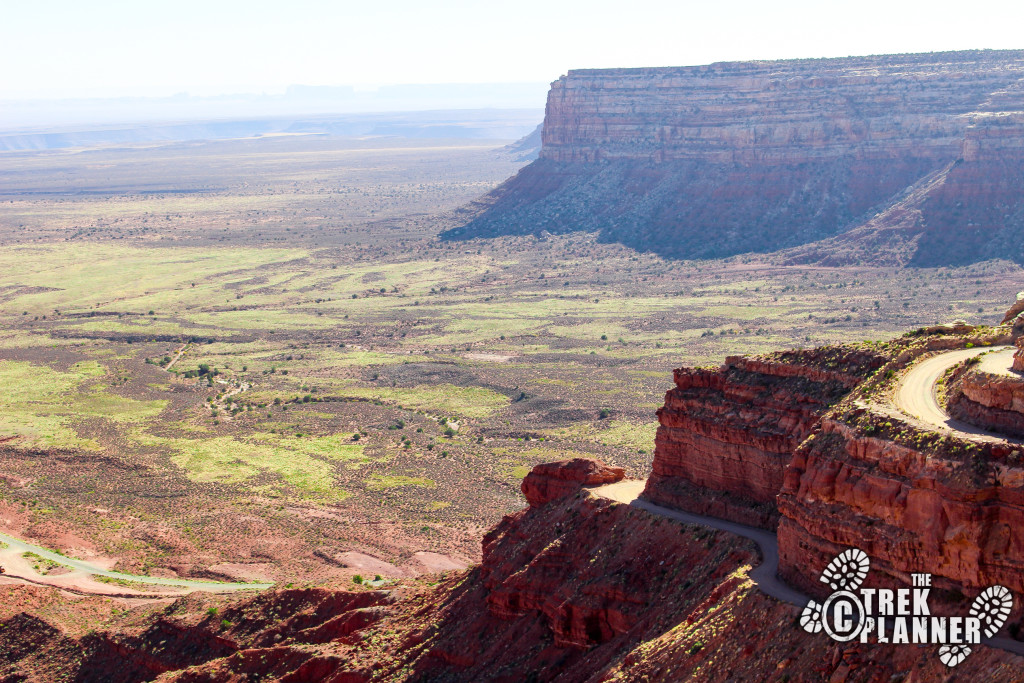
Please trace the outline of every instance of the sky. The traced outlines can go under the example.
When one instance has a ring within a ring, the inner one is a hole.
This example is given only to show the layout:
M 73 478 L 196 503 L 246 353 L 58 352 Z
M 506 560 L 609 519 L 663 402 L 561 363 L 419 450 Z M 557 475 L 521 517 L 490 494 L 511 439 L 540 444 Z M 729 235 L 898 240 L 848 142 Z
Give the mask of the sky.
M 0 33 L 0 103 L 19 99 L 191 95 L 283 92 L 288 85 L 355 85 L 363 90 L 386 84 L 550 82 L 572 68 L 687 65 L 729 60 L 811 57 L 984 48 L 1024 48 L 1024 2 L 999 0 L 976 3 L 935 1 L 745 0 L 617 0 L 560 1 L 556 0 L 374 0 L 321 2 L 313 0 L 176 0 L 169 2 L 102 0 L 4 0 Z

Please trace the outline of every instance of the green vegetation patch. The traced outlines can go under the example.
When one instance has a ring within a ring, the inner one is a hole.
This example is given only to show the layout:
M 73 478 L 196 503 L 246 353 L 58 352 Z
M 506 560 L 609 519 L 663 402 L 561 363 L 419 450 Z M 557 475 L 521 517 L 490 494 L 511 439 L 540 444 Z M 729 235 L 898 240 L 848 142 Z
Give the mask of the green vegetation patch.
M 97 449 L 97 444 L 93 440 L 80 438 L 74 428 L 75 424 L 85 419 L 102 418 L 117 423 L 135 423 L 154 418 L 164 410 L 168 402 L 162 400 L 142 401 L 126 398 L 107 392 L 103 386 L 88 381 L 106 374 L 106 369 L 93 360 L 72 365 L 67 372 L 60 372 L 47 366 L 18 361 L 0 361 L 0 434 L 20 436 L 17 445 L 50 448 L 74 448 Z
M 124 587 L 139 591 L 149 592 L 169 590 L 164 586 L 157 586 L 152 584 L 99 575 L 95 575 L 91 577 L 97 581 L 102 583 Z
M 55 569 L 62 566 L 61 564 L 52 560 L 43 557 L 33 552 L 29 551 L 22 553 L 22 557 L 29 560 L 32 564 L 36 572 L 42 575 L 46 575 Z
M 354 464 L 362 463 L 367 459 L 364 455 L 364 445 L 352 442 L 350 435 L 333 435 L 318 437 L 288 437 L 278 434 L 258 433 L 252 436 L 257 440 L 268 441 L 278 446 L 302 453 L 309 456 L 324 458 L 334 461 L 343 461 Z
M 349 495 L 336 486 L 335 476 L 338 461 L 354 464 L 364 461 L 362 444 L 342 443 L 342 436 L 310 437 L 286 437 L 274 434 L 260 433 L 253 436 L 253 441 L 246 441 L 228 436 L 199 439 L 167 438 L 140 434 L 139 440 L 147 445 L 158 446 L 171 452 L 170 460 L 183 470 L 190 480 L 203 483 L 239 484 L 254 480 L 264 474 L 278 475 L 282 481 L 291 487 L 319 498 L 339 500 Z
M 179 248 L 173 252 L 163 249 L 82 242 L 69 249 L 64 245 L 18 245 L 7 247 L 0 256 L 0 286 L 20 287 L 26 292 L 10 301 L 10 305 L 34 313 L 48 313 L 55 309 L 94 309 L 116 299 L 124 309 L 142 312 L 155 309 L 158 313 L 169 310 L 180 310 L 199 301 L 221 296 L 240 270 L 247 271 L 269 264 L 283 264 L 306 255 L 306 250 L 247 248 Z M 60 288 L 52 287 L 53 283 L 60 283 Z
M 436 414 L 455 414 L 470 418 L 487 418 L 510 403 L 510 399 L 505 395 L 487 388 L 479 387 L 461 387 L 448 384 L 420 385 L 410 388 L 370 387 L 346 387 L 343 391 L 344 395 L 370 399 L 397 404 L 404 408 Z
M 522 479 L 526 477 L 530 472 L 532 468 L 526 465 L 514 466 L 510 471 L 509 469 L 509 476 L 513 479 Z
M 427 488 L 436 488 L 436 483 L 431 479 L 398 475 L 372 475 L 367 481 L 367 488 L 371 490 L 378 490 L 409 486 L 415 486 Z
M 579 424 L 564 428 L 549 431 L 550 435 L 565 438 L 580 438 L 584 440 L 611 446 L 615 446 L 637 450 L 653 451 L 655 435 L 658 425 L 655 421 L 639 423 L 622 420 L 608 420 L 595 424 Z

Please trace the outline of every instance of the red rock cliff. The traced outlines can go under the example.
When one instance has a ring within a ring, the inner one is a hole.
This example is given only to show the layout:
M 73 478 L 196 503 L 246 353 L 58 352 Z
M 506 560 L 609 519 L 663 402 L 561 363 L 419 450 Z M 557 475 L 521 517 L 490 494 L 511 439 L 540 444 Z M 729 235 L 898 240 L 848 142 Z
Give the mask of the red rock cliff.
M 881 357 L 865 349 L 834 347 L 807 352 L 788 352 L 762 358 L 731 357 L 717 370 L 683 368 L 675 371 L 675 387 L 666 394 L 665 404 L 658 412 L 659 422 L 653 467 L 643 496 L 659 504 L 727 518 L 772 529 L 777 521 L 775 498 L 782 486 L 783 473 L 797 447 L 810 433 L 824 411 L 848 392 L 866 374 L 882 363 Z
M 132 683 L 154 679 L 184 683 L 269 680 L 299 682 L 368 683 L 372 681 L 475 682 L 568 681 L 587 683 L 614 681 L 845 681 L 865 683 L 899 679 L 911 671 L 915 681 L 948 680 L 949 672 L 933 648 L 835 643 L 823 634 L 807 634 L 797 625 L 798 609 L 767 597 L 754 587 L 746 572 L 757 557 L 752 543 L 731 535 L 673 521 L 581 492 L 507 517 L 486 537 L 483 565 L 427 584 L 361 592 L 321 588 L 275 590 L 212 604 L 213 596 L 198 594 L 77 639 L 38 618 L 20 611 L 9 617 L 10 593 L 0 599 L 0 679 L 32 683 L 59 680 Z M 982 645 L 955 672 L 962 679 L 1008 683 L 1021 680 L 1024 660 Z
M 958 161 L 962 163 L 924 210 L 925 239 L 899 233 L 908 246 L 899 258 L 927 264 L 988 257 L 994 252 L 1017 259 L 1018 241 L 1002 233 L 1024 231 L 1018 219 L 1013 192 L 1024 165 L 1024 132 L 1019 124 L 1023 107 L 1024 51 L 987 51 L 768 62 L 721 63 L 696 67 L 631 69 L 573 70 L 552 84 L 547 105 L 540 158 L 482 201 L 482 212 L 467 225 L 446 233 L 451 238 L 581 230 L 600 231 L 605 238 L 678 257 L 711 257 L 753 251 L 774 251 L 817 241 L 854 230 L 922 180 Z M 981 246 L 957 249 L 947 234 L 972 229 Z M 992 185 L 978 182 L 981 177 L 997 177 Z M 803 254 L 803 260 L 824 258 L 819 254 Z
M 827 563 L 845 547 L 858 547 L 872 557 L 872 570 L 904 585 L 909 572 L 932 572 L 936 587 L 956 589 L 1002 584 L 1019 594 L 1024 590 L 1024 474 L 1019 451 L 1005 443 L 979 444 L 918 430 L 891 417 L 855 409 L 822 421 L 820 429 L 796 451 L 777 502 L 782 516 L 778 531 L 781 575 L 795 585 L 821 590 L 815 579 Z
M 952 417 L 983 429 L 1011 436 L 1024 437 L 1024 378 L 1018 375 L 993 374 L 978 369 L 974 363 L 967 362 L 945 378 L 947 410 Z
M 525 477 L 520 488 L 531 507 L 538 507 L 554 500 L 566 497 L 578 491 L 584 486 L 592 486 L 616 482 L 624 479 L 625 473 L 624 468 L 611 466 L 591 459 L 575 458 L 576 459 L 538 465 Z

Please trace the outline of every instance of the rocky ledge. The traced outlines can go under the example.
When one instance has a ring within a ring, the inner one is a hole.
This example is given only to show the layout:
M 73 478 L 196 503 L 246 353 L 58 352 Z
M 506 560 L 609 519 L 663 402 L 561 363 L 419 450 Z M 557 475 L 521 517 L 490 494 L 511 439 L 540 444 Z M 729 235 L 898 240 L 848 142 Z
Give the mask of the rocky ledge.
M 811 351 L 784 352 L 756 358 L 729 357 L 720 369 L 676 369 L 675 387 L 666 394 L 664 406 L 658 411 L 659 422 L 652 472 L 643 495 L 652 502 L 772 529 L 778 521 L 775 499 L 782 486 L 784 472 L 796 447 L 808 436 L 822 414 L 860 381 L 860 377 L 878 367 L 885 359 L 870 347 L 828 347 Z
M 610 466 L 595 460 L 577 458 L 570 460 L 538 465 L 525 477 L 521 485 L 521 489 L 530 507 L 539 507 L 552 501 L 572 495 L 584 486 L 593 486 L 617 482 L 624 478 L 625 472 L 623 468 Z
M 451 683 L 474 681 L 574 681 L 578 682 L 715 680 L 876 682 L 900 679 L 911 669 L 920 680 L 945 680 L 950 672 L 930 648 L 834 642 L 822 634 L 807 634 L 797 625 L 798 609 L 767 597 L 754 586 L 747 572 L 759 559 L 752 543 L 727 533 L 679 523 L 582 491 L 508 516 L 485 537 L 481 566 L 383 590 L 276 589 L 257 596 L 218 597 L 198 593 L 163 607 L 112 617 L 103 630 L 73 636 L 45 619 L 58 617 L 44 588 L 0 585 L 0 680 L 39 683 L 60 680 L 110 683 L 264 681 L 358 683 L 404 681 Z M 1020 680 L 1024 659 L 981 645 L 955 672 L 964 679 L 1007 683 Z
M 901 413 L 890 401 L 904 372 L 926 357 L 945 351 L 1007 344 L 1021 331 L 1012 321 L 995 329 L 957 324 L 918 329 L 892 341 L 785 353 L 751 359 L 731 358 L 719 369 L 680 369 L 662 407 L 652 473 L 643 496 L 661 504 L 777 529 L 782 577 L 812 593 L 823 590 L 817 578 L 830 559 L 848 547 L 861 548 L 872 558 L 874 582 L 905 586 L 910 572 L 931 572 L 937 587 L 953 598 L 997 583 L 1024 594 L 1024 449 L 1013 441 L 945 431 Z M 978 372 L 970 360 L 945 377 L 950 411 L 1005 434 L 1024 431 L 1024 386 L 1019 379 Z

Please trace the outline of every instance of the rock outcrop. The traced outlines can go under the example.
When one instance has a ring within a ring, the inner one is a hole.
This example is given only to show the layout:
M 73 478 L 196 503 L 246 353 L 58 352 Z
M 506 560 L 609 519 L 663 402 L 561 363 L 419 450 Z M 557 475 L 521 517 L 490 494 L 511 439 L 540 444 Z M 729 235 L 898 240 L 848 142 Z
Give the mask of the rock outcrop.
M 770 252 L 835 239 L 788 255 L 799 262 L 851 262 L 883 250 L 889 263 L 931 265 L 1000 257 L 1024 261 L 1024 201 L 1019 190 L 1024 157 L 1024 51 L 978 51 L 815 60 L 725 63 L 679 68 L 575 70 L 551 84 L 539 158 L 477 204 L 470 222 L 445 234 L 451 238 L 588 230 L 635 248 L 683 258 L 708 258 L 747 252 Z
M 190 683 L 263 680 L 357 683 L 404 681 L 448 683 L 476 681 L 720 681 L 888 681 L 912 671 L 919 681 L 944 680 L 950 675 L 934 648 L 836 643 L 822 634 L 808 634 L 797 626 L 798 609 L 767 597 L 754 586 L 746 572 L 758 560 L 752 543 L 726 533 L 678 523 L 582 492 L 507 516 L 485 539 L 482 566 L 440 578 L 439 583 L 399 586 L 390 591 L 349 591 L 333 589 L 281 589 L 210 606 L 211 596 L 195 595 L 112 628 L 79 638 L 70 637 L 39 618 L 22 614 L 0 621 L 0 680 L 33 683 L 53 680 Z M 1024 666 L 1020 658 L 980 644 L 955 673 L 964 680 L 1019 682 Z
M 521 489 L 531 507 L 538 507 L 554 500 L 566 497 L 575 493 L 584 486 L 593 486 L 617 482 L 624 478 L 625 472 L 624 468 L 611 466 L 598 461 L 583 458 L 574 459 L 537 465 L 524 479 L 521 485 Z
M 968 362 L 955 369 L 945 380 L 947 410 L 952 417 L 986 430 L 1011 436 L 1024 437 L 1024 377 L 994 374 L 980 369 L 974 363 Z M 1018 365 L 1018 358 L 1014 357 L 1014 366 Z
M 783 473 L 798 445 L 807 437 L 825 411 L 885 360 L 867 347 L 828 347 L 811 351 L 786 352 L 759 358 L 729 357 L 719 370 L 683 368 L 675 371 L 675 387 L 666 394 L 665 404 L 658 412 L 659 422 L 652 471 L 643 495 L 652 502 L 772 529 L 777 521 L 775 499 L 783 484 Z
M 718 370 L 681 369 L 661 411 L 653 469 L 643 496 L 661 504 L 778 530 L 781 576 L 811 592 L 823 590 L 816 577 L 833 557 L 848 547 L 862 548 L 872 559 L 879 582 L 906 586 L 909 572 L 931 572 L 938 587 L 955 594 L 999 583 L 1024 594 L 1024 449 L 1011 441 L 938 431 L 887 404 L 902 371 L 927 354 L 968 347 L 1004 344 L 1015 333 L 1009 325 L 994 329 L 955 324 L 919 329 L 891 342 L 817 349 L 755 358 L 731 358 Z M 1024 387 L 1019 378 L 978 372 L 979 363 L 972 359 L 945 378 L 951 411 L 970 410 L 971 422 L 1007 434 L 1019 433 L 1024 423 Z
M 1007 311 L 1000 324 L 1012 323 L 1024 310 L 1024 292 L 1019 292 L 1015 301 Z
M 849 547 L 862 548 L 871 558 L 876 582 L 905 585 L 911 572 L 932 573 L 934 586 L 952 591 L 975 590 L 998 583 L 1019 594 L 1024 591 L 1024 474 L 1020 452 L 1005 442 L 974 443 L 921 430 L 859 408 L 823 420 L 817 432 L 796 450 L 777 503 L 782 516 L 778 531 L 781 577 L 812 592 L 822 590 L 815 577 L 838 552 Z

